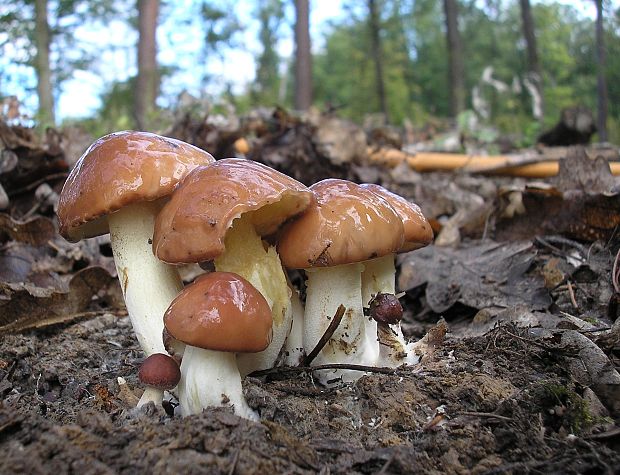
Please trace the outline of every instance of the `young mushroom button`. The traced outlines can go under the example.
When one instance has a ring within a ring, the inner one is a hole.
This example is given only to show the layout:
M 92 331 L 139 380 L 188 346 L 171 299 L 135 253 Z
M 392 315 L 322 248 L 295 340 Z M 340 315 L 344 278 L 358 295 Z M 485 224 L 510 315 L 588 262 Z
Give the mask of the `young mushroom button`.
M 157 217 L 153 242 L 154 253 L 162 260 L 169 263 L 184 263 L 214 260 L 216 270 L 237 273 L 249 281 L 264 295 L 272 310 L 273 320 L 273 342 L 265 351 L 255 355 L 239 355 L 239 367 L 242 375 L 274 365 L 291 327 L 291 294 L 282 265 L 274 247 L 263 242 L 262 237 L 275 234 L 284 222 L 302 212 L 314 199 L 312 192 L 301 183 L 260 163 L 241 159 L 222 159 L 211 165 L 197 168 L 184 179 Z
M 77 162 L 68 177 L 60 195 L 58 214 L 61 235 L 72 242 L 109 233 L 116 267 L 128 312 L 137 338 L 146 355 L 165 352 L 161 337 L 163 328 L 162 317 L 169 304 L 183 286 L 176 270 L 156 259 L 151 250 L 154 218 L 165 198 L 171 194 L 177 183 L 195 167 L 213 162 L 213 157 L 206 152 L 181 141 L 143 132 L 124 131 L 104 136 L 92 144 Z
M 241 379 L 235 354 L 240 353 L 260 352 L 268 346 L 271 340 L 272 328 L 271 310 L 266 300 L 252 284 L 239 275 L 228 272 L 213 272 L 201 276 L 185 288 L 171 304 L 164 317 L 165 327 L 172 337 L 186 344 L 181 366 L 181 381 L 178 388 L 180 408 L 183 415 L 199 413 L 206 407 L 232 405 L 236 414 L 249 419 L 257 419 L 256 414 L 248 407 L 242 394 Z
M 403 245 L 395 251 L 399 253 L 412 251 L 428 245 L 433 240 L 433 233 L 430 225 L 417 205 L 379 185 L 373 184 L 360 185 L 386 200 L 396 211 L 403 223 L 405 236 Z M 377 296 L 382 295 L 382 300 L 387 295 L 395 295 L 395 252 L 369 261 L 362 275 L 362 293 L 364 306 L 371 304 Z M 401 328 L 400 321 L 378 326 L 378 337 L 380 344 L 380 352 L 378 362 L 380 366 L 397 367 L 404 363 L 413 364 L 419 360 L 414 351 L 414 344 L 406 344 Z
M 307 294 L 304 321 L 304 347 L 307 353 L 311 352 L 322 337 L 337 309 L 342 303 L 347 309 L 339 326 L 323 349 L 315 359 L 313 364 L 344 363 L 374 365 L 379 354 L 376 323 L 362 315 L 361 274 L 367 261 L 376 257 L 391 254 L 403 245 L 403 224 L 393 208 L 382 198 L 352 182 L 329 178 L 309 187 L 316 196 L 316 203 L 312 205 L 297 219 L 286 225 L 278 239 L 278 251 L 286 268 L 304 268 L 307 275 Z M 360 372 L 333 370 L 318 373 L 323 383 L 335 377 L 341 377 L 345 380 L 353 380 L 361 376 Z
M 154 353 L 145 359 L 140 368 L 138 375 L 140 382 L 147 386 L 138 406 L 139 407 L 151 401 L 157 405 L 161 404 L 163 397 L 163 390 L 171 391 L 179 382 L 181 375 L 179 365 L 173 358 L 166 354 L 158 353 Z

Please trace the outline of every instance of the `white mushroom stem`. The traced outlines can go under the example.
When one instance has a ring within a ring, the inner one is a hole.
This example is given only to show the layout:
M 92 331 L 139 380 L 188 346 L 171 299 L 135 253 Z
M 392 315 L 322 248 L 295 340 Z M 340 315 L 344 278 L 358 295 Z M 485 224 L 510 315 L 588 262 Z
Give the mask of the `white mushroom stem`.
M 307 354 L 312 351 L 325 332 L 340 305 L 347 308 L 339 325 L 328 342 L 313 361 L 312 365 L 333 364 L 347 364 L 374 365 L 377 357 L 376 334 L 369 337 L 365 329 L 365 318 L 363 314 L 361 294 L 361 273 L 364 267 L 360 264 L 355 263 L 340 266 L 306 269 L 307 277 L 307 293 L 304 317 L 304 348 Z M 364 374 L 362 372 L 347 370 L 322 370 L 317 372 L 319 379 L 324 383 L 341 377 L 343 381 L 355 381 Z
M 284 365 L 289 366 L 298 366 L 305 355 L 303 344 L 304 318 L 304 310 L 298 291 L 292 288 L 291 304 L 292 310 L 292 318 L 291 329 L 284 345 Z
M 263 351 L 256 353 L 238 354 L 237 358 L 240 372 L 242 377 L 254 371 L 273 367 L 278 357 L 291 328 L 292 313 L 291 304 L 291 291 L 287 284 L 286 277 L 276 250 L 273 246 L 265 247 L 261 238 L 257 233 L 247 214 L 242 217 L 234 220 L 232 228 L 228 232 L 225 240 L 226 252 L 215 260 L 216 270 L 221 271 L 233 272 L 245 278 L 265 297 L 272 311 L 272 340 L 269 346 Z
M 181 366 L 181 381 L 178 387 L 180 409 L 183 416 L 200 413 L 204 408 L 211 407 L 232 406 L 236 415 L 252 420 L 258 420 L 257 414 L 248 406 L 242 393 L 241 376 L 239 372 L 235 353 L 223 352 L 207 350 L 187 345 L 184 354 Z
M 149 386 L 147 386 L 138 402 L 136 407 L 141 407 L 149 402 L 153 402 L 157 406 L 161 406 L 163 399 L 163 390 Z
M 400 323 L 392 325 L 384 324 L 375 325 L 375 329 L 379 342 L 379 356 L 377 362 L 377 366 L 397 367 L 403 364 L 415 364 L 420 360 L 414 353 L 412 343 L 407 343 L 402 332 Z M 385 256 L 364 262 L 365 269 L 362 275 L 362 297 L 365 307 L 369 307 L 369 302 L 379 293 L 395 294 L 395 279 L 396 271 L 394 262 L 395 254 L 389 254 Z
M 162 340 L 163 322 L 163 315 L 172 301 L 182 289 L 182 282 L 176 269 L 158 260 L 152 252 L 152 243 L 154 219 L 161 206 L 157 202 L 145 202 L 130 205 L 108 216 L 111 244 L 118 276 L 129 316 L 139 343 L 147 357 L 154 353 L 166 353 Z

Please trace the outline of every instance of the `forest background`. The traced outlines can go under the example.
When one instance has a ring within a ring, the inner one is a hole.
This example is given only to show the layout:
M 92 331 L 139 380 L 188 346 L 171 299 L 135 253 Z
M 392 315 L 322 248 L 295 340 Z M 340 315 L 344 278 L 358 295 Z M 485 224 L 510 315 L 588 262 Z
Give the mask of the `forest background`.
M 197 113 L 243 114 L 256 107 L 277 105 L 303 111 L 314 105 L 321 110 L 332 110 L 359 123 L 379 122 L 416 128 L 455 123 L 460 129 L 474 126 L 486 133 L 509 135 L 518 146 L 532 145 L 540 132 L 557 121 L 564 107 L 584 105 L 596 113 L 600 141 L 620 142 L 620 7 L 614 0 L 543 1 L 513 0 L 361 0 L 340 3 L 329 0 L 185 1 L 138 0 L 135 4 L 110 0 L 5 0 L 0 2 L 0 98 L 5 119 L 43 126 L 79 125 L 95 136 L 122 129 L 164 130 L 179 110 L 195 108 Z

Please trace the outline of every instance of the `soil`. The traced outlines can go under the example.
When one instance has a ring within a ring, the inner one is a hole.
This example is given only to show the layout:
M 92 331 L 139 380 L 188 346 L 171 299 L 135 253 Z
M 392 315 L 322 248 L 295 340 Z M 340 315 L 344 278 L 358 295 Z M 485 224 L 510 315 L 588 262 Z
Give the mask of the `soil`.
M 392 374 L 367 374 L 355 383 L 325 389 L 314 383 L 310 374 L 283 371 L 245 380 L 244 389 L 249 405 L 259 412 L 262 421 L 255 423 L 236 417 L 228 409 L 209 409 L 200 415 L 183 418 L 173 417 L 151 404 L 139 409 L 132 408 L 140 391 L 136 375 L 141 358 L 128 318 L 109 314 L 75 324 L 21 335 L 5 336 L 0 342 L 0 388 L 3 398 L 0 414 L 1 473 L 385 473 L 612 473 L 620 467 L 619 437 L 597 439 L 591 429 L 609 424 L 609 418 L 592 416 L 585 401 L 582 388 L 572 381 L 562 357 L 531 342 L 528 330 L 509 325 L 499 326 L 482 337 L 448 340 L 419 367 L 398 369 Z M 127 382 L 119 387 L 118 378 L 123 377 Z

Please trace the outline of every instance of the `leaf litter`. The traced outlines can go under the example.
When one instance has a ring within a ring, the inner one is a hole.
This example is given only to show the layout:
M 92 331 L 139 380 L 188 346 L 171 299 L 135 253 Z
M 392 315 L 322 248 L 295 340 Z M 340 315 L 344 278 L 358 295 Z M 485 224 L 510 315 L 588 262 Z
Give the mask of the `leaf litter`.
M 374 165 L 365 161 L 358 144 L 331 144 L 329 130 L 362 136 L 364 132 L 332 117 L 294 118 L 280 111 L 258 114 L 247 120 L 212 121 L 187 115 L 175 125 L 174 135 L 232 155 L 235 141 L 245 137 L 251 145 L 249 155 L 309 183 L 328 176 L 375 181 L 417 202 L 432 222 L 439 243 L 400 257 L 398 281 L 405 310 L 404 330 L 408 337 L 421 338 L 439 322 L 441 338 L 427 337 L 428 352 L 421 365 L 365 375 L 355 383 L 326 388 L 315 383 L 310 370 L 276 371 L 244 379 L 244 391 L 249 405 L 261 415 L 261 423 L 248 422 L 219 407 L 182 419 L 150 404 L 139 410 L 133 407 L 141 392 L 136 372 L 143 359 L 122 304 L 108 241 L 105 237 L 76 244 L 65 243 L 54 231 L 53 203 L 42 202 L 52 194 L 34 191 L 44 182 L 58 194 L 67 163 L 73 163 L 75 144 L 50 133 L 41 145 L 28 130 L 0 126 L 3 162 L 0 179 L 10 201 L 0 222 L 0 436 L 2 473 L 42 473 L 76 471 L 82 473 L 521 473 L 613 473 L 620 465 L 619 396 L 620 324 L 612 304 L 618 296 L 610 278 L 618 249 L 616 179 L 576 151 L 566 163 L 570 170 L 543 184 L 522 179 L 433 172 L 422 175 L 410 169 Z M 387 145 L 377 130 L 367 134 L 369 147 Z M 188 280 L 201 271 L 197 266 L 184 270 Z

